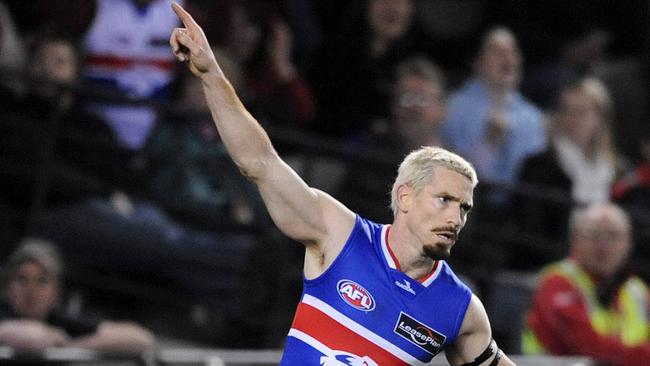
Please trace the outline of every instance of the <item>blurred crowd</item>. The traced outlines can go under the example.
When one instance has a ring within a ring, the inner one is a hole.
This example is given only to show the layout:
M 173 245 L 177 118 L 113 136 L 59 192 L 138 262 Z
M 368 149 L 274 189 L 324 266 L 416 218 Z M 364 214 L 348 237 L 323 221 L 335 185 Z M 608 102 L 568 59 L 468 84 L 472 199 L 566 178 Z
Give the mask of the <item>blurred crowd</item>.
M 388 196 L 399 163 L 407 152 L 422 145 L 439 145 L 459 153 L 475 165 L 480 181 L 472 215 L 451 261 L 478 291 L 489 289 L 490 273 L 498 271 L 534 272 L 572 255 L 576 228 L 571 223 L 576 209 L 611 201 L 628 214 L 630 245 L 611 277 L 623 283 L 621 275 L 635 270 L 641 283 L 650 279 L 650 3 L 639 0 L 624 1 L 336 0 L 179 0 L 203 27 L 222 68 L 244 102 L 269 133 L 278 150 L 311 185 L 322 188 L 365 217 L 382 222 L 391 221 Z M 275 230 L 256 191 L 229 159 L 212 123 L 199 81 L 173 59 L 168 43 L 171 30 L 179 25 L 168 0 L 38 0 L 27 2 L 0 1 L 0 242 L 0 268 L 17 265 L 10 255 L 28 237 L 50 240 L 66 261 L 66 287 L 56 304 L 69 313 L 74 301 L 87 313 L 139 321 L 155 331 L 224 347 L 277 347 L 281 343 L 300 292 L 301 251 Z M 545 350 L 569 354 L 586 351 L 553 344 Z M 149 331 L 130 323 L 151 348 Z M 559 341 L 543 331 L 534 344 L 539 352 L 545 337 Z M 533 329 L 547 314 L 531 316 Z M 94 322 L 86 333 L 96 331 L 104 323 Z M 598 270 L 585 269 L 598 278 Z

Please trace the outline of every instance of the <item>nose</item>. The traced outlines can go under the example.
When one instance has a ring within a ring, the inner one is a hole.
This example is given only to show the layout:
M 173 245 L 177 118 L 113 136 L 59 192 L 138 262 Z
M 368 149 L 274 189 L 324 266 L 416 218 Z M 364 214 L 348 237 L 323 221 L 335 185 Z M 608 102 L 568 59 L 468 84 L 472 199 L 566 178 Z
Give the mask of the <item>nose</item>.
M 461 205 L 452 205 L 449 207 L 447 219 L 447 224 L 452 226 L 457 229 L 461 227 L 463 223 L 464 219 L 463 211 L 460 206 Z

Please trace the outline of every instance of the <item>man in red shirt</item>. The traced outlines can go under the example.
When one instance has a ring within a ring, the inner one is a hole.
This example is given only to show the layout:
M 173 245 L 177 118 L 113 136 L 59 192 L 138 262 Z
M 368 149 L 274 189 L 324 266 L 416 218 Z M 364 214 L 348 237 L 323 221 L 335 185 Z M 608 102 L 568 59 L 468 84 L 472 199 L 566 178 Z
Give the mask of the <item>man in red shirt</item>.
M 638 277 L 627 272 L 626 265 L 632 242 L 630 219 L 621 208 L 612 203 L 591 205 L 575 213 L 570 224 L 570 253 L 569 257 L 544 269 L 527 318 L 522 347 L 525 354 L 549 353 L 559 355 L 585 355 L 608 365 L 625 366 L 650 365 L 650 293 L 646 284 Z

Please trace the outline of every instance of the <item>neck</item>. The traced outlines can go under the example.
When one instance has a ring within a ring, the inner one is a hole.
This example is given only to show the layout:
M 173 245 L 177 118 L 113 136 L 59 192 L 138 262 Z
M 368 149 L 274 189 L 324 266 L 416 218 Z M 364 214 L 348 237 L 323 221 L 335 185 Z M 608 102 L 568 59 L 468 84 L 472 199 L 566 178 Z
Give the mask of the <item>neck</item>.
M 408 234 L 408 231 L 399 227 L 397 223 L 394 223 L 389 232 L 387 240 L 387 244 L 395 257 L 398 263 L 400 270 L 408 276 L 417 280 L 429 274 L 435 265 L 435 261 L 424 254 L 421 246 L 413 236 Z
M 484 77 L 479 77 L 490 98 L 495 104 L 500 104 L 505 105 L 510 88 L 504 85 L 502 85 L 491 82 Z

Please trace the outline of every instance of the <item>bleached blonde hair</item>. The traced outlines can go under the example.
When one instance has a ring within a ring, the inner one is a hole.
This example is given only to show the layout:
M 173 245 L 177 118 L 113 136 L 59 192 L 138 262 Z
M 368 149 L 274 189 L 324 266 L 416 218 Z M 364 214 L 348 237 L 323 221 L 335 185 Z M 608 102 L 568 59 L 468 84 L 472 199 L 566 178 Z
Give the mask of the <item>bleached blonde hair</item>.
M 434 180 L 434 167 L 443 167 L 467 177 L 472 183 L 472 187 L 476 187 L 478 180 L 477 174 L 472 164 L 460 156 L 443 148 L 434 146 L 424 146 L 419 149 L 413 151 L 407 155 L 398 168 L 398 173 L 391 191 L 391 207 L 394 216 L 397 212 L 397 191 L 398 187 L 404 184 L 414 189 L 417 195 L 423 187 Z

